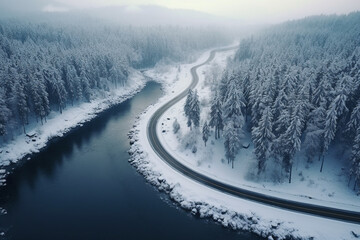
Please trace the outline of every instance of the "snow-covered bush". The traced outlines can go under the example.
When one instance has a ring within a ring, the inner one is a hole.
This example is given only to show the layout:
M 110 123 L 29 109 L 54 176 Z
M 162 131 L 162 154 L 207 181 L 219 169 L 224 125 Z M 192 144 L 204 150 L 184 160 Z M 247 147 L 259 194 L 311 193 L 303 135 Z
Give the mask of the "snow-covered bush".
M 173 133 L 176 134 L 177 134 L 180 129 L 180 125 L 177 120 L 176 118 L 173 123 Z

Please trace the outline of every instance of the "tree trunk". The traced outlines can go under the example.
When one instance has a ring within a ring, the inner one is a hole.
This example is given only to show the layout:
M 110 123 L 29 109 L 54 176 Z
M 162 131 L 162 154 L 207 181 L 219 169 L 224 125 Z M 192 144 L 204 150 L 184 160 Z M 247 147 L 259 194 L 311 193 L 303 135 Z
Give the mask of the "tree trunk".
M 292 164 L 290 164 L 290 168 L 289 177 L 289 183 L 291 183 L 292 173 Z
M 25 124 L 23 124 L 23 131 L 25 135 L 26 133 Z

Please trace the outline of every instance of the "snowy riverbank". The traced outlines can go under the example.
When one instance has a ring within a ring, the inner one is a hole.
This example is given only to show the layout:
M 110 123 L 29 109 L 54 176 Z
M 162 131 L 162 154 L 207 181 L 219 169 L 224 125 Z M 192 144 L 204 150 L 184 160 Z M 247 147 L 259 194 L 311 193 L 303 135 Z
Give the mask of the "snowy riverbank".
M 93 100 L 89 103 L 83 103 L 64 109 L 62 114 L 52 111 L 47 120 L 42 126 L 41 123 L 33 123 L 27 127 L 28 135 L 22 134 L 14 137 L 14 140 L 4 144 L 0 148 L 0 186 L 5 184 L 5 177 L 7 173 L 4 169 L 13 163 L 16 163 L 31 153 L 36 153 L 46 146 L 49 141 L 57 137 L 61 137 L 75 128 L 94 118 L 101 112 L 132 97 L 137 93 L 145 86 L 148 79 L 138 72 L 134 71 L 130 76 L 127 85 L 109 92 L 104 98 L 98 98 Z M 31 159 L 29 156 L 27 160 Z
M 145 73 L 154 78 L 161 79 L 166 82 L 165 89 L 167 94 L 154 106 L 150 106 L 140 117 L 136 125 L 130 132 L 130 137 L 133 144 L 130 150 L 132 164 L 143 174 L 148 181 L 160 189 L 169 193 L 170 197 L 182 207 L 201 217 L 211 218 L 224 226 L 253 232 L 270 239 L 283 239 L 290 236 L 296 239 L 308 239 L 312 238 L 319 239 L 354 239 L 360 234 L 358 225 L 291 212 L 247 201 L 219 192 L 190 180 L 167 165 L 152 150 L 146 135 L 147 124 L 150 118 L 157 108 L 175 96 L 189 85 L 191 81 L 190 68 L 195 65 L 206 60 L 210 52 L 206 52 L 195 63 L 182 65 L 178 67 L 174 67 L 162 72 L 149 71 Z M 182 111 L 183 102 L 181 101 L 164 115 L 158 132 L 163 143 L 169 152 L 197 171 L 202 171 L 218 179 L 230 182 L 226 178 L 229 171 L 211 172 L 216 170 L 217 165 L 202 164 L 198 164 L 198 160 L 205 159 L 209 160 L 210 154 L 215 160 L 218 155 L 213 153 L 201 154 L 204 149 L 199 148 L 196 156 L 191 155 L 191 151 L 182 148 L 176 136 L 172 132 L 172 123 L 176 117 L 181 125 L 182 135 L 186 134 L 186 126 L 183 121 Z M 279 185 L 273 185 L 271 189 L 264 187 L 261 191 L 265 190 L 269 193 L 280 192 L 280 196 L 292 199 L 296 198 L 305 201 L 303 196 L 292 194 L 282 195 L 288 192 L 286 188 L 276 190 Z M 206 71 L 209 65 L 198 70 L 200 81 L 198 86 L 200 97 L 207 93 L 202 83 Z M 215 59 L 220 66 L 224 67 L 225 59 L 235 52 L 218 53 Z M 355 201 L 349 201 L 350 209 L 359 209 Z M 253 183 L 258 186 L 248 186 L 254 190 L 260 190 L 261 183 Z M 233 171 L 230 166 L 222 164 L 233 172 L 230 177 L 241 173 Z M 325 199 L 318 198 L 321 204 Z M 328 204 L 341 204 L 341 197 L 340 202 Z M 233 180 L 232 184 L 240 184 Z M 199 147 L 202 143 L 200 137 Z M 221 162 L 218 158 L 219 163 L 221 166 Z

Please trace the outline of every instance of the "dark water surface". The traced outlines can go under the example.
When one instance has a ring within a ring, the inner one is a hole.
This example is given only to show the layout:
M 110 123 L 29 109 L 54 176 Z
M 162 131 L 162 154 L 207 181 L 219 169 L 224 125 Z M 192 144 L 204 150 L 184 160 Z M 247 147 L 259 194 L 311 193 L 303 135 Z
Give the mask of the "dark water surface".
M 95 119 L 53 143 L 49 147 L 19 168 L 8 178 L 8 186 L 0 190 L 0 206 L 7 210 L 8 214 L 0 217 L 0 228 L 6 232 L 6 239 L 62 240 L 67 239 L 219 239 L 259 239 L 253 235 L 248 233 L 238 233 L 224 228 L 210 221 L 195 218 L 185 211 L 180 210 L 163 195 L 145 181 L 128 162 L 128 157 L 129 142 L 126 135 L 134 122 L 135 117 L 149 105 L 155 102 L 161 95 L 160 85 L 151 81 L 141 92 L 134 97 L 105 112 Z

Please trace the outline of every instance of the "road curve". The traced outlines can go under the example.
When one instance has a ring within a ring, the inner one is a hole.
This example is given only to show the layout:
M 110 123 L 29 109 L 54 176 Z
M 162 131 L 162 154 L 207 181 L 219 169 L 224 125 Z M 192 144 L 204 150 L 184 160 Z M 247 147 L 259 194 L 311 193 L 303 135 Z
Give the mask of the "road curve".
M 175 159 L 161 144 L 156 130 L 159 119 L 167 110 L 186 96 L 189 89 L 193 89 L 197 84 L 199 79 L 196 70 L 200 67 L 210 62 L 214 59 L 216 52 L 226 51 L 235 49 L 239 46 L 222 48 L 210 52 L 210 56 L 206 61 L 191 68 L 192 82 L 184 91 L 162 106 L 152 115 L 147 127 L 147 137 L 153 149 L 160 158 L 174 169 L 186 176 L 202 184 L 225 193 L 230 194 L 234 196 L 253 201 L 271 206 L 303 213 L 349 222 L 357 224 L 360 224 L 360 212 L 351 211 L 317 205 L 295 201 L 280 198 L 248 190 L 242 188 L 227 184 L 205 175 L 191 169 Z

